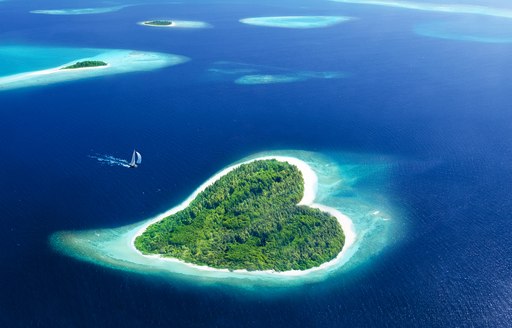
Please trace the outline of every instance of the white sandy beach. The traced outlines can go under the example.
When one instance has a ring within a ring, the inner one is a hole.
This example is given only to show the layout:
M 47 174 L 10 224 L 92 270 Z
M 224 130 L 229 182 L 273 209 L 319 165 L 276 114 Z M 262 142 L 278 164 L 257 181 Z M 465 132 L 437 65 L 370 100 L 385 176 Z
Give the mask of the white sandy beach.
M 317 190 L 317 176 L 312 168 L 305 162 L 294 157 L 276 156 L 267 156 L 254 159 L 228 167 L 214 175 L 204 183 L 197 189 L 181 204 L 145 223 L 137 230 L 130 241 L 129 247 L 136 253 L 143 257 L 154 260 L 181 263 L 191 268 L 203 271 L 231 272 L 246 275 L 270 274 L 280 276 L 302 276 L 338 265 L 345 263 L 351 256 L 350 250 L 356 239 L 356 233 L 352 221 L 345 215 L 336 209 L 323 205 L 314 203 Z M 317 267 L 306 270 L 294 270 L 281 272 L 277 272 L 272 270 L 258 271 L 237 270 L 219 269 L 187 263 L 177 259 L 171 258 L 167 258 L 157 255 L 144 255 L 135 248 L 134 243 L 135 239 L 145 231 L 147 227 L 165 218 L 186 208 L 196 196 L 223 176 L 243 164 L 259 160 L 267 160 L 273 159 L 294 165 L 301 171 L 304 181 L 304 195 L 298 205 L 306 205 L 327 212 L 336 217 L 343 230 L 345 237 L 345 243 L 343 248 L 336 258 Z

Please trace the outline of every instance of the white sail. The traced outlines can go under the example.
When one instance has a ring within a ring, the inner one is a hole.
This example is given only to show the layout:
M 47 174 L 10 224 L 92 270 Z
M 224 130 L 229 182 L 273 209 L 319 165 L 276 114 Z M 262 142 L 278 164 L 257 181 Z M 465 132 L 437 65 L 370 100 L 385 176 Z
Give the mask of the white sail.
M 130 167 L 135 167 L 136 165 L 136 153 L 138 153 L 134 150 L 132 154 L 132 156 L 131 160 L 129 164 Z
M 136 164 L 141 164 L 142 160 L 142 157 L 140 153 L 136 151 L 135 150 L 136 158 Z

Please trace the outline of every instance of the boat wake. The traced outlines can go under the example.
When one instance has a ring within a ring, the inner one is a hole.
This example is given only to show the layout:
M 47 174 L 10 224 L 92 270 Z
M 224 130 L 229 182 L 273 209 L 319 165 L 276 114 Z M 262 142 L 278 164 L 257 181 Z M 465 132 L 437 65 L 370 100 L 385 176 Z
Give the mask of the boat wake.
M 130 166 L 128 161 L 124 159 L 117 158 L 111 155 L 105 155 L 98 154 L 94 155 L 90 155 L 87 157 L 95 159 L 101 163 L 101 164 L 111 166 L 120 166 L 129 168 Z

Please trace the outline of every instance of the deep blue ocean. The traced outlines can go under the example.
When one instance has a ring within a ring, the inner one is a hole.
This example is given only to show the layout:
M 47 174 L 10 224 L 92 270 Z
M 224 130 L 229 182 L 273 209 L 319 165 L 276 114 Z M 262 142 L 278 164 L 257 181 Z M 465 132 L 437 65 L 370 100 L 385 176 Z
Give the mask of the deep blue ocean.
M 0 2 L 0 45 L 130 49 L 172 53 L 190 57 L 190 62 L 153 71 L 129 73 L 0 92 L 0 327 L 512 327 L 512 43 L 468 41 L 424 36 L 413 32 L 417 23 L 480 20 L 472 16 L 320 1 L 200 1 L 138 5 L 107 14 L 67 16 L 29 14 L 29 10 L 107 6 L 113 4 L 89 1 L 12 1 Z M 309 150 L 336 157 L 346 153 L 383 157 L 391 163 L 390 179 L 381 191 L 401 215 L 392 219 L 400 232 L 380 254 L 335 279 L 288 288 L 273 296 L 269 289 L 249 290 L 221 285 L 202 286 L 105 268 L 60 255 L 49 247 L 48 238 L 55 231 L 115 227 L 130 224 L 156 215 L 178 203 L 219 169 L 255 152 L 283 149 Z M 210 72 L 221 61 L 233 67 L 257 67 L 270 72 L 337 71 L 347 73 L 344 79 L 314 79 L 292 83 L 255 85 L 236 85 L 231 77 Z M 239 24 L 239 18 L 284 15 L 339 15 L 359 18 L 339 25 L 314 29 L 280 29 Z M 208 21 L 214 28 L 191 30 L 169 30 L 140 27 L 135 22 L 164 17 Z M 89 157 L 100 153 L 128 159 L 134 147 L 143 153 L 144 163 L 136 170 L 104 165 Z M 501 37 L 510 24 L 502 20 L 495 27 Z

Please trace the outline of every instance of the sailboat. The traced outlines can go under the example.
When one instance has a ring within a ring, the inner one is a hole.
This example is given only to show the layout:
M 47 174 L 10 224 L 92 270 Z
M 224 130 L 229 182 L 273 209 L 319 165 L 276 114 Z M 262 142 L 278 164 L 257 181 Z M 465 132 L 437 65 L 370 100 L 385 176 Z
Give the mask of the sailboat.
M 142 160 L 142 158 L 141 154 L 134 149 L 130 163 L 128 164 L 130 168 L 135 168 L 139 165 L 137 164 L 141 164 Z

